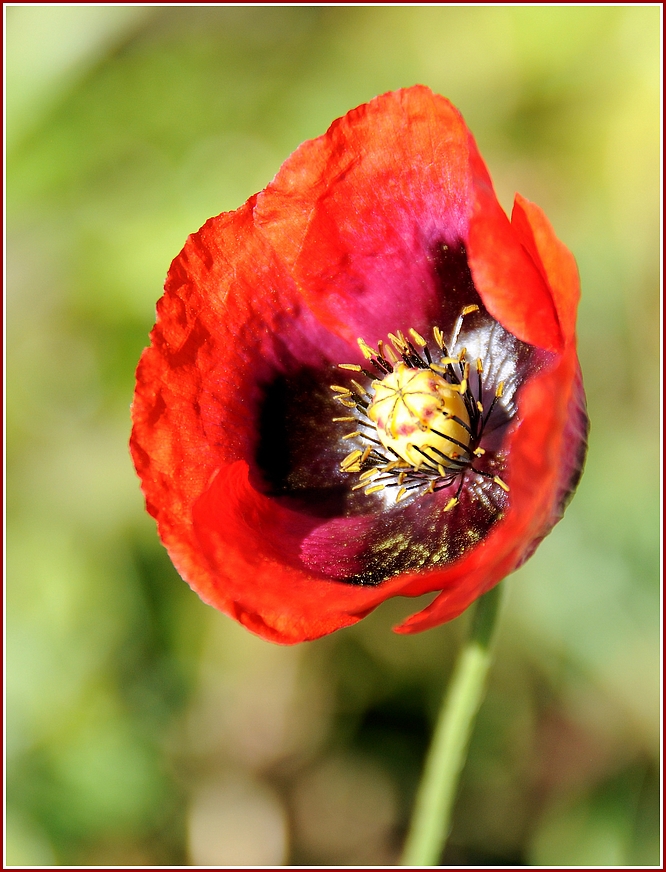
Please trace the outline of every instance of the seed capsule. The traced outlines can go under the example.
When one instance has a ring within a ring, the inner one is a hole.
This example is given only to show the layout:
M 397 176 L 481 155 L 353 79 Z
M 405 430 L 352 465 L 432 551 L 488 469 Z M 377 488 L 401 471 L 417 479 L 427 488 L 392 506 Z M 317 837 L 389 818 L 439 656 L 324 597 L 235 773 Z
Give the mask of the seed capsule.
M 366 413 L 375 425 L 382 444 L 416 469 L 425 465 L 434 468 L 459 469 L 468 463 L 470 456 L 471 431 L 469 416 L 459 386 L 449 382 L 431 369 L 415 369 L 399 362 L 382 380 L 373 382 L 374 396 Z

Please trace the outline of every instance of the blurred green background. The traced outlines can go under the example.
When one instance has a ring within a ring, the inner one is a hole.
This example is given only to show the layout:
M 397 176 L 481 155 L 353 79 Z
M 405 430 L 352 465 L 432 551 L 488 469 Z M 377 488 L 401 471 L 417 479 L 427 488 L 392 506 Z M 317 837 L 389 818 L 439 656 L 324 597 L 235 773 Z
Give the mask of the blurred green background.
M 146 513 L 127 450 L 134 368 L 147 339 L 167 268 L 190 234 L 212 215 L 234 208 L 265 186 L 300 141 L 323 133 L 332 120 L 378 93 L 422 81 L 457 104 L 474 133 L 507 211 L 517 190 L 542 206 L 579 263 L 583 289 L 578 335 L 592 422 L 588 467 L 567 516 L 526 566 L 508 580 L 489 692 L 478 718 L 444 865 L 635 865 L 659 863 L 660 632 L 659 555 L 660 6 L 263 7 L 7 6 L 7 863 L 34 865 L 395 865 L 398 857 L 433 719 L 468 617 L 415 637 L 396 637 L 389 628 L 425 601 L 391 600 L 360 624 L 313 643 L 285 649 L 263 642 L 202 603 L 176 575 Z

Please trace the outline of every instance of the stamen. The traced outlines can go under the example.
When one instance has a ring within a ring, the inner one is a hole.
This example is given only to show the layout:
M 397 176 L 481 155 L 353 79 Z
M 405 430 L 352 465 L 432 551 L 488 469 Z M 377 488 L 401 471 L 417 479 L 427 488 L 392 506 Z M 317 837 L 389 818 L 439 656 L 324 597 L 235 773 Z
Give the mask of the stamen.
M 468 446 L 461 442 L 451 436 L 445 434 L 433 429 L 432 432 L 449 442 L 459 447 L 468 454 L 470 453 Z M 436 448 L 431 446 L 433 451 L 437 451 L 437 453 L 441 454 L 443 453 Z M 458 455 L 453 454 L 450 459 L 454 459 Z M 444 457 L 448 457 L 448 455 L 443 454 Z
M 476 404 L 476 408 L 482 417 L 484 411 L 483 406 L 483 365 L 481 360 L 477 357 L 476 366 L 478 384 L 478 388 Z
M 416 451 L 427 461 L 427 465 L 431 468 L 437 468 L 436 463 L 425 453 L 425 449 L 430 448 L 427 445 L 422 448 L 418 446 L 408 442 L 408 447 Z
M 449 374 L 451 365 L 456 364 L 460 361 L 456 358 L 445 357 L 440 360 L 440 364 L 431 364 L 430 367 L 432 369 L 443 374 Z
M 474 433 L 469 425 L 465 424 L 465 422 L 455 416 L 452 416 L 452 420 L 459 424 L 464 429 L 468 432 L 471 437 L 474 437 Z
M 365 341 L 360 337 L 357 342 L 362 353 L 366 359 L 370 360 L 374 357 L 378 357 L 378 352 L 369 347 Z
M 499 399 L 503 396 L 504 382 L 502 381 L 498 385 L 493 399 L 489 409 L 483 421 L 482 430 L 487 423 L 491 415 L 497 401 Z
M 410 328 L 409 331 L 410 334 L 416 343 L 423 348 L 427 347 L 427 342 L 414 328 Z
M 356 462 L 361 456 L 362 452 L 358 449 L 353 451 L 344 458 L 340 463 L 340 467 L 342 471 L 346 471 L 348 467 Z
M 363 438 L 368 441 L 373 443 L 375 445 L 382 447 L 382 443 L 380 441 L 373 438 L 366 434 L 362 434 Z M 359 421 L 358 423 L 362 426 L 368 427 L 372 425 L 370 425 Z M 373 450 L 371 446 L 371 451 Z
M 465 316 L 479 310 L 478 305 L 474 304 L 463 307 L 461 312 L 455 324 L 451 340 L 450 346 L 453 350 L 456 344 L 462 327 L 463 321 Z
M 398 330 L 398 336 L 392 333 L 388 333 L 388 337 L 394 348 L 400 352 L 402 352 L 406 346 L 406 343 L 401 339 L 401 335 Z
M 450 386 L 451 390 L 455 391 L 461 394 L 466 393 L 467 384 L 464 379 L 460 384 L 456 384 L 452 383 Z
M 476 304 L 463 307 L 455 324 L 448 350 L 440 327 L 433 326 L 433 337 L 442 354 L 437 363 L 433 362 L 427 340 L 411 326 L 406 335 L 400 330 L 388 334 L 388 341 L 379 339 L 375 350 L 361 338 L 357 340 L 362 354 L 379 376 L 357 364 L 338 364 L 339 369 L 361 374 L 368 380 L 367 387 L 352 377 L 349 387 L 331 385 L 335 400 L 350 410 L 350 414 L 333 418 L 336 423 L 354 423 L 358 429 L 341 437 L 346 440 L 359 439 L 362 446 L 346 456 L 339 465 L 342 472 L 359 474 L 359 479 L 351 490 L 363 490 L 368 495 L 396 487 L 395 503 L 402 501 L 409 492 L 417 490 L 422 496 L 439 492 L 457 482 L 455 495 L 448 499 L 443 511 L 448 512 L 458 506 L 468 470 L 492 482 L 506 492 L 510 489 L 499 476 L 476 468 L 473 464 L 486 453 L 479 443 L 495 405 L 503 396 L 504 382 L 497 384 L 493 398 L 484 416 L 484 362 L 480 357 L 468 362 L 466 346 L 454 352 L 466 316 L 480 310 Z M 469 382 L 472 362 L 477 374 L 476 391 Z M 477 499 L 489 501 L 486 493 L 478 490 Z
M 436 448 L 431 447 L 431 450 L 440 455 L 446 463 L 446 465 L 452 467 L 448 474 L 458 472 L 463 468 L 465 468 L 469 465 L 468 461 L 460 459 L 460 455 L 454 454 L 448 455 Z M 469 451 L 467 451 L 468 455 Z

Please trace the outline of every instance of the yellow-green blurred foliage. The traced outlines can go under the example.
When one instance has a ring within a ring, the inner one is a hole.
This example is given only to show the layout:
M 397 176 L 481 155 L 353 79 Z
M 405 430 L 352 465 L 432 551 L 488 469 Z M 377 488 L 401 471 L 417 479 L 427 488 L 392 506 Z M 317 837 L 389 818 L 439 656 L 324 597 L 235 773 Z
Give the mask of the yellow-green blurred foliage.
M 579 262 L 583 289 L 578 336 L 592 424 L 587 471 L 565 519 L 522 571 L 509 579 L 489 691 L 477 723 L 444 862 L 450 865 L 630 865 L 659 863 L 659 372 L 660 8 L 656 6 L 397 6 L 173 7 L 47 6 L 7 7 L 7 411 L 8 417 L 7 862 L 11 864 L 343 864 L 396 864 L 435 711 L 468 617 L 416 637 L 395 637 L 389 628 L 419 604 L 404 600 L 388 602 L 359 626 L 289 650 L 261 641 L 203 604 L 176 575 L 146 513 L 127 450 L 134 368 L 148 335 L 167 268 L 189 234 L 213 214 L 234 208 L 266 184 L 300 141 L 323 133 L 332 120 L 378 93 L 420 82 L 449 97 L 461 110 L 478 141 L 506 210 L 517 190 L 542 206 Z

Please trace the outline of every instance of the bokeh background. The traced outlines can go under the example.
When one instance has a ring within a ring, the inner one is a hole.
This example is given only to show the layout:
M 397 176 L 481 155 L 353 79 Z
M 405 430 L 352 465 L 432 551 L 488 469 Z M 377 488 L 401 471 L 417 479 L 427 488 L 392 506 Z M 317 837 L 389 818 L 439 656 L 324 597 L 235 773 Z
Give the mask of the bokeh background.
M 587 471 L 566 517 L 525 567 L 508 580 L 489 691 L 476 726 L 443 864 L 454 865 L 638 865 L 659 863 L 660 635 L 659 557 L 660 235 L 660 10 L 659 6 L 183 7 L 110 6 L 6 6 L 7 76 L 7 864 L 41 865 L 396 865 L 436 709 L 469 618 L 411 637 L 392 635 L 391 627 L 426 601 L 393 600 L 355 627 L 298 647 L 281 648 L 262 641 L 200 602 L 175 573 L 147 515 L 126 447 L 135 365 L 147 339 L 167 268 L 187 237 L 212 215 L 235 208 L 267 183 L 299 142 L 324 132 L 332 120 L 378 93 L 422 81 L 459 106 L 479 144 L 507 211 L 517 190 L 542 206 L 578 261 L 583 289 L 578 336 L 592 424 Z

